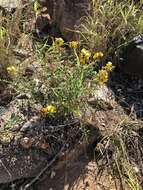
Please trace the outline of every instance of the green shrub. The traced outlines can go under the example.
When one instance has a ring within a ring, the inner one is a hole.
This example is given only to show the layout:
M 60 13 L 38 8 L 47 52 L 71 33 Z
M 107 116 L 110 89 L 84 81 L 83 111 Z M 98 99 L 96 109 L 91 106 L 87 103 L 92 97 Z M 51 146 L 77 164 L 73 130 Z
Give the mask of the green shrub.
M 16 68 L 12 67 L 8 68 L 9 73 L 13 79 L 13 83 L 14 87 L 18 93 L 22 93 L 29 94 L 31 105 L 37 104 L 44 108 L 49 105 L 54 105 L 58 109 L 58 113 L 79 113 L 86 105 L 89 96 L 91 96 L 96 89 L 99 84 L 107 82 L 109 74 L 112 70 L 112 63 L 107 64 L 107 66 L 102 68 L 97 74 L 98 61 L 100 63 L 103 55 L 101 52 L 95 54 L 91 52 L 84 48 L 80 51 L 80 47 L 76 47 L 66 48 L 66 46 L 70 44 L 65 44 L 61 38 L 56 38 L 52 46 L 37 44 L 37 55 L 35 63 L 33 61 L 33 66 L 29 64 L 25 65 L 25 63 Z M 78 42 L 71 42 L 77 44 L 79 46 Z

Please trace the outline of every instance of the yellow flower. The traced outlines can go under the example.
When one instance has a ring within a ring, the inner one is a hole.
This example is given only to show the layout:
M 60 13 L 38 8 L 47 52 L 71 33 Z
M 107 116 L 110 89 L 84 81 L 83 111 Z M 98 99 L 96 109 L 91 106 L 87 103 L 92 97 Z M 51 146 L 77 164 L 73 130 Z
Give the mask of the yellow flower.
M 104 54 L 101 52 L 96 52 L 95 54 L 94 52 L 93 58 L 94 60 L 99 59 L 101 59 L 102 58 Z
M 53 43 L 54 46 L 59 47 L 63 45 L 64 44 L 64 40 L 61 38 L 55 38 L 55 41 Z
M 36 0 L 34 3 L 34 11 L 37 17 L 41 12 L 41 6 L 39 2 L 37 1 L 39 0 Z
M 91 56 L 91 52 L 87 50 L 84 48 L 81 50 L 81 54 L 84 58 L 85 56 L 86 61 L 87 59 L 88 61 Z
M 91 52 L 90 51 L 85 49 L 86 48 L 83 48 L 80 53 L 79 58 L 81 63 L 84 64 L 88 61 L 89 61 L 89 60 L 91 56 Z
M 7 72 L 10 74 L 16 74 L 17 72 L 17 68 L 13 66 L 9 66 L 11 67 L 7 67 Z
M 80 57 L 80 62 L 81 64 L 85 64 L 86 62 L 86 60 L 84 58 Z
M 76 41 L 72 41 L 70 42 L 69 43 L 69 47 L 72 49 L 77 49 L 79 43 Z
M 106 71 L 111 72 L 113 71 L 114 67 L 112 63 L 112 62 L 109 61 L 104 68 Z
M 5 35 L 6 37 L 7 32 L 5 28 L 4 27 L 0 27 L 0 39 L 4 39 Z
M 57 111 L 55 106 L 51 105 L 48 105 L 48 106 L 41 109 L 41 112 L 45 114 L 51 113 L 52 114 L 57 112 L 55 111 Z
M 99 84 L 103 84 L 107 82 L 109 77 L 108 72 L 106 70 L 102 69 L 98 72 L 98 73 L 96 77 L 98 78 L 96 78 L 99 83 Z

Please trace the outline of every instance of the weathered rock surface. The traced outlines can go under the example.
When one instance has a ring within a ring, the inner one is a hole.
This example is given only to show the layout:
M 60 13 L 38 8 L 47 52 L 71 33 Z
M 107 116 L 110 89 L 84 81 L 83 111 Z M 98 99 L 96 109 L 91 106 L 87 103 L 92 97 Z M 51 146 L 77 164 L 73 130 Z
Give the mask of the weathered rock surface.
M 79 33 L 75 32 L 78 28 L 81 22 L 81 18 L 85 16 L 89 13 L 90 9 L 90 1 L 88 0 L 71 0 L 73 1 L 67 0 L 40 0 L 42 7 L 47 8 L 42 10 L 42 14 L 38 16 L 36 23 L 36 30 L 39 38 L 40 36 L 41 38 L 46 37 L 46 34 L 55 35 L 56 37 L 59 33 L 60 34 L 67 40 L 71 40 L 80 38 L 79 37 Z M 8 11 L 16 10 L 15 9 L 23 6 L 24 4 L 33 2 L 33 0 L 29 1 L 25 0 L 19 1 L 21 0 L 0 0 L 0 7 Z
M 59 31 L 66 40 L 70 40 L 77 39 L 79 36 L 75 31 L 78 27 L 80 24 L 82 16 L 83 17 L 87 15 L 87 14 L 90 10 L 90 5 L 89 0 L 55 0 L 57 1 L 51 0 L 41 0 L 41 2 L 42 6 L 47 8 L 47 12 L 45 13 L 48 13 L 50 17 L 50 21 L 52 25 L 53 26 Z M 42 23 L 40 21 L 36 26 L 39 31 L 42 27 Z M 43 18 L 43 25 L 45 24 L 45 20 Z M 49 27 L 47 24 L 47 29 L 48 31 Z
M 26 122 L 19 123 L 19 122 L 14 123 L 10 126 L 6 125 L 7 121 L 6 119 L 11 117 L 10 115 L 15 112 L 14 108 L 11 114 L 1 110 L 1 114 L 0 119 L 3 119 L 0 122 L 0 184 L 5 183 L 19 179 L 24 178 L 33 177 L 37 175 L 61 149 L 67 140 L 67 136 L 71 138 L 66 146 L 67 149 L 71 148 L 73 140 L 74 138 L 74 143 L 79 141 L 80 131 L 77 135 L 77 128 L 75 124 L 76 122 L 71 121 L 70 126 L 65 134 L 65 128 L 68 125 L 64 124 L 53 126 L 52 124 L 45 123 L 45 120 L 40 119 L 35 116 Z M 78 139 L 77 137 L 78 134 Z
M 40 136 L 42 135 L 42 131 L 41 133 L 39 127 L 40 125 L 37 120 L 37 129 L 34 133 L 35 129 L 31 130 L 30 130 L 30 126 L 35 127 L 36 120 L 32 126 L 32 122 L 31 120 L 31 125 L 26 128 L 29 131 L 24 133 L 24 128 L 22 132 L 19 132 L 19 131 L 21 127 L 11 126 L 13 128 L 10 128 L 6 130 L 2 123 L 0 123 L 0 184 L 2 183 L 6 183 L 18 179 L 32 177 L 36 176 L 46 165 L 48 163 L 49 159 L 52 155 L 51 150 L 50 152 L 49 144 L 44 141 Z M 3 121 L 7 120 L 4 117 L 5 114 L 7 115 L 7 118 L 9 118 L 8 114 L 6 112 L 4 113 L 0 117 Z M 36 132 L 41 134 L 36 136 Z
M 6 10 L 8 11 L 12 11 L 14 9 L 19 8 L 23 5 L 27 3 L 30 3 L 34 1 L 35 0 L 0 0 L 0 7 L 1 7 Z
M 0 0 L 0 6 L 7 10 L 15 9 L 16 8 L 20 6 L 21 5 L 21 1 L 19 0 Z
M 8 148 L 2 148 L 1 146 L 0 151 L 0 183 L 5 183 L 18 179 L 22 178 L 33 177 L 37 175 L 40 171 L 42 167 L 43 169 L 46 165 L 48 161 L 47 159 L 47 155 L 43 153 L 40 151 L 32 149 L 27 150 L 23 149 L 19 149 L 11 150 Z
M 125 72 L 130 74 L 137 75 L 141 77 L 143 77 L 143 36 L 139 35 L 140 36 L 135 37 L 129 44 L 125 49 L 122 56 L 123 59 L 121 63 L 120 64 L 121 69 Z

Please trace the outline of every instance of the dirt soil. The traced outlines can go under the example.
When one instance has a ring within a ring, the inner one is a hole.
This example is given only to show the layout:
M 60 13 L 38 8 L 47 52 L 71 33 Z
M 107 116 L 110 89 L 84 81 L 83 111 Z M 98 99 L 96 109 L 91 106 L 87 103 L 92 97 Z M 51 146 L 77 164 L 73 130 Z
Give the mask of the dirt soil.
M 82 155 L 72 160 L 67 161 L 62 167 L 58 169 L 52 170 L 49 175 L 39 182 L 34 188 L 34 190 L 45 190 L 49 189 L 58 190 L 120 190 L 121 188 L 120 181 L 112 176 L 110 173 L 109 168 L 106 168 L 99 170 L 98 164 L 93 158 L 93 157 L 85 155 Z M 52 174 L 56 174 L 53 178 Z M 125 189 L 128 190 L 128 188 Z

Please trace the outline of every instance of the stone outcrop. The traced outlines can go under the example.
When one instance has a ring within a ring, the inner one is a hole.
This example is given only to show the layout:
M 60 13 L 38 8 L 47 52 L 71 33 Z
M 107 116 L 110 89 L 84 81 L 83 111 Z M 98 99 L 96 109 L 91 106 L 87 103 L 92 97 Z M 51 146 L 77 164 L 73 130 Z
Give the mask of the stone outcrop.
M 0 0 L 0 7 L 2 7 L 8 10 L 10 10 L 16 8 L 21 5 L 21 1 L 19 0 Z
M 10 12 L 16 9 L 16 8 L 20 8 L 27 3 L 30 3 L 34 1 L 35 0 L 28 0 L 30 1 L 26 0 L 0 0 L 0 8 L 1 8 L 9 12 Z
M 63 39 L 70 40 L 79 38 L 79 34 L 76 31 L 81 22 L 81 18 L 85 16 L 89 13 L 90 9 L 90 4 L 89 0 L 39 0 L 39 1 L 44 9 L 44 10 L 41 15 L 38 16 L 36 22 L 36 31 L 38 35 L 38 37 L 42 38 L 47 36 L 47 34 L 54 35 L 52 36 L 62 35 Z M 31 3 L 34 1 L 32 0 L 29 1 L 25 0 L 21 0 L 23 1 L 17 0 L 0 0 L 0 7 L 6 10 L 11 12 L 17 8 L 20 8 L 27 3 Z M 45 10 L 46 7 L 46 12 Z
M 46 9 L 45 13 L 50 15 L 49 16 L 47 19 L 49 19 L 49 23 L 52 25 L 52 29 L 54 29 L 50 32 L 52 33 L 56 32 L 53 30 L 58 30 L 61 34 L 66 40 L 71 40 L 76 39 L 79 37 L 78 33 L 75 32 L 81 22 L 81 18 L 85 16 L 89 13 L 90 9 L 90 5 L 89 0 L 46 0 L 40 0 L 42 7 L 45 7 Z M 39 31 L 42 29 L 42 22 L 38 22 L 36 26 Z M 43 26 L 46 22 L 43 18 Z M 47 31 L 49 28 L 48 23 L 47 25 Z M 46 28 L 46 26 L 43 27 Z
M 8 148 L 1 148 L 0 157 L 0 183 L 5 183 L 19 179 L 23 178 L 32 177 L 36 176 L 40 171 L 41 169 L 45 167 L 48 162 L 47 159 L 47 155 L 37 150 L 32 149 L 30 150 L 19 149 L 11 150 Z
M 143 77 L 143 36 L 140 35 L 136 37 L 124 48 L 123 53 L 121 57 L 122 57 L 122 59 L 120 63 L 120 68 L 125 72 L 129 74 L 141 76 L 139 77 Z

